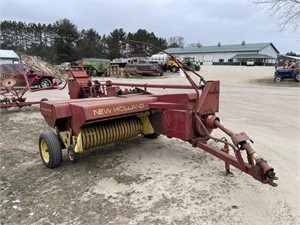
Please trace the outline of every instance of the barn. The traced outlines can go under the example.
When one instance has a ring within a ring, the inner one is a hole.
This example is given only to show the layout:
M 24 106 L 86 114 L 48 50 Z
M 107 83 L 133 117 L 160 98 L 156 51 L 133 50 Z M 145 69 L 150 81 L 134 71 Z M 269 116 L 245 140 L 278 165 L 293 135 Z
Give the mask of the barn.
M 242 44 L 223 45 L 219 42 L 216 46 L 202 46 L 188 47 L 170 48 L 166 49 L 166 52 L 182 58 L 185 57 L 195 57 L 196 61 L 200 62 L 204 65 L 245 65 L 247 60 L 252 59 L 255 61 L 255 65 L 275 65 L 279 52 L 276 48 L 272 43 L 250 43 L 248 44 L 243 41 L 240 43 Z
M 0 64 L 6 64 L 15 63 L 19 63 L 20 61 L 20 57 L 12 50 L 6 50 L 0 49 Z

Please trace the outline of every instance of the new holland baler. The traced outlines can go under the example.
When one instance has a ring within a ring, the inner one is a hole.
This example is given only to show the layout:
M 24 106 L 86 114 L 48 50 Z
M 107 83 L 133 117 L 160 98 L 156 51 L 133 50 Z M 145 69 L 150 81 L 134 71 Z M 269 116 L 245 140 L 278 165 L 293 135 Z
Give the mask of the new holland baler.
M 251 146 L 252 141 L 244 132 L 236 133 L 223 126 L 216 114 L 219 110 L 220 81 L 206 81 L 196 71 L 191 72 L 200 78 L 200 83 L 196 84 L 185 70 L 185 65 L 182 65 L 182 70 L 191 85 L 140 84 L 132 83 L 119 83 L 108 81 L 104 82 L 94 81 L 90 79 L 82 68 L 72 68 L 69 72 L 68 86 L 71 99 L 62 101 L 49 101 L 41 102 L 40 110 L 48 125 L 56 130 L 43 133 L 39 136 L 39 149 L 42 160 L 46 167 L 51 168 L 58 167 L 62 161 L 62 149 L 67 149 L 69 161 L 76 163 L 80 155 L 86 151 L 100 146 L 125 140 L 141 135 L 152 138 L 164 135 L 170 138 L 177 138 L 190 143 L 194 147 L 200 148 L 225 162 L 226 173 L 229 174 L 231 165 L 250 175 L 257 180 L 275 186 L 274 182 L 277 178 L 273 168 L 269 166 L 267 162 L 255 152 Z M 148 91 L 149 88 L 176 89 L 185 91 L 169 94 L 153 94 Z M 217 138 L 211 135 L 213 129 L 220 129 L 232 139 L 230 143 L 225 137 Z M 223 144 L 220 149 L 215 149 L 206 143 L 210 139 Z M 229 154 L 230 149 L 234 154 Z M 242 158 L 246 156 L 246 161 Z

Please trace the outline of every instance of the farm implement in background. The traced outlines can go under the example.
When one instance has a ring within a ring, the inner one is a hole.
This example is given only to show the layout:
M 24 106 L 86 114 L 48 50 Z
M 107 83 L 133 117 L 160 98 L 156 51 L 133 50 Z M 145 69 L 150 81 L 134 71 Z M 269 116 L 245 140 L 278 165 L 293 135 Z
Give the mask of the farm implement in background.
M 293 79 L 297 82 L 300 82 L 300 61 L 298 61 L 287 67 L 285 66 L 277 67 L 274 73 L 274 81 L 276 82 L 280 82 L 285 79 Z
M 109 59 L 95 58 L 83 58 L 81 59 L 71 63 L 74 66 L 80 66 L 84 68 L 89 76 L 101 76 L 105 75 L 106 72 L 110 65 L 110 61 Z
M 25 106 L 29 106 L 40 103 L 40 101 L 27 101 L 25 95 L 28 91 L 30 92 L 34 92 L 51 89 L 55 87 L 59 89 L 63 89 L 66 84 L 61 88 L 59 85 L 63 76 L 64 75 L 52 67 L 48 66 L 44 63 L 39 60 L 34 59 L 28 56 L 23 56 L 24 63 L 18 64 L 0 64 L 0 108 L 4 108 L 17 107 L 21 108 Z M 42 101 L 47 99 L 43 98 Z

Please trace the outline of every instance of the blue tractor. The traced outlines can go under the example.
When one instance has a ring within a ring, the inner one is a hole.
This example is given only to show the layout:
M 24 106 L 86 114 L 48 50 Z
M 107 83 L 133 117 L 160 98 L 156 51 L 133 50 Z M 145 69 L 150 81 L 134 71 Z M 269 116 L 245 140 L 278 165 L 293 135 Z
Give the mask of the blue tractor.
M 274 74 L 274 81 L 276 82 L 280 82 L 284 79 L 293 79 L 297 82 L 300 82 L 300 61 L 298 61 L 287 68 L 285 67 L 277 67 Z

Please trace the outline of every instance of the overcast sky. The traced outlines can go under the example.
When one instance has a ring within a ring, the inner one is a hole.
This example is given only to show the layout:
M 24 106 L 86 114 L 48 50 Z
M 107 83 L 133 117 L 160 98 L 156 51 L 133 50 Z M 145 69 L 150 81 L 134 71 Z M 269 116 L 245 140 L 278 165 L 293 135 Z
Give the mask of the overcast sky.
M 139 29 L 144 29 L 149 32 L 153 32 L 157 37 L 168 38 L 175 36 L 179 36 L 183 37 L 186 44 L 200 42 L 203 46 L 215 45 L 219 42 L 222 44 L 240 44 L 243 40 L 247 43 L 259 43 L 272 42 L 282 55 L 290 51 L 300 54 L 300 29 L 296 32 L 289 28 L 280 33 L 274 22 L 270 20 L 266 11 L 260 7 L 259 8 L 247 0 L 138 0 L 51 0 L 0 0 L 0 17 L 1 21 L 6 20 L 52 24 L 57 20 L 66 18 L 70 20 L 73 24 L 77 25 L 78 30 L 94 28 L 101 35 L 105 34 L 107 35 L 115 29 L 123 28 L 125 32 L 135 32 Z

